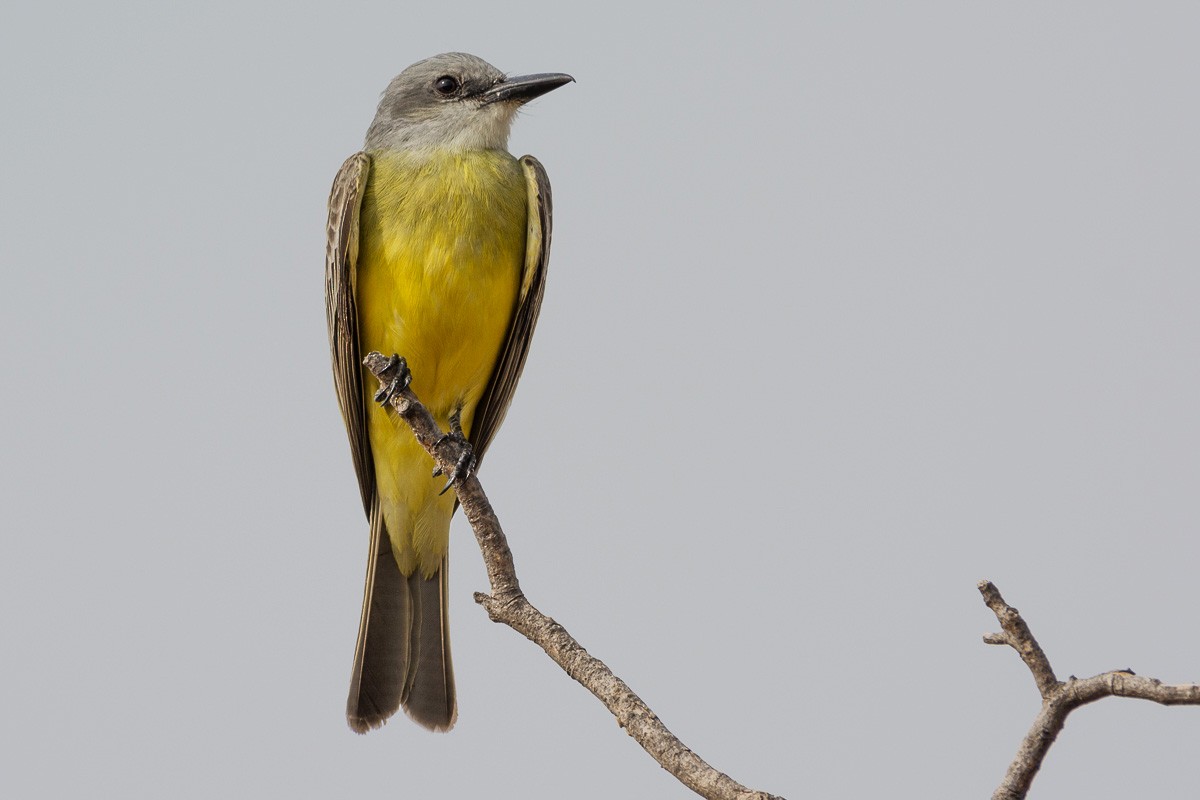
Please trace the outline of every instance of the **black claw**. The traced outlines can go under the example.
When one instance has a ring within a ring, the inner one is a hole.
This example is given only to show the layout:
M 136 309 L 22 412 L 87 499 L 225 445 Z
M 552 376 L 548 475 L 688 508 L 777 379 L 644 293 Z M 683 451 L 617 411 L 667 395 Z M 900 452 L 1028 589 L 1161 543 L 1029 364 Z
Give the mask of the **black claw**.
M 450 417 L 450 432 L 442 436 L 434 446 L 440 445 L 443 441 L 452 440 L 458 443 L 461 448 L 461 452 L 453 470 L 448 477 L 448 481 L 439 494 L 439 496 L 446 493 L 458 479 L 468 477 L 472 472 L 476 464 L 476 459 L 473 447 L 466 439 L 461 427 L 461 410 L 456 410 Z M 433 478 L 444 473 L 440 466 L 434 469 Z
M 382 405 L 387 405 L 395 394 L 407 388 L 411 383 L 412 375 L 404 358 L 394 354 L 388 359 L 387 365 L 378 373 L 382 377 L 390 373 L 394 373 L 392 378 L 386 386 L 382 386 L 374 395 L 374 400 Z
M 463 440 L 465 447 L 452 472 L 448 477 L 447 483 L 439 493 L 439 496 L 445 494 L 459 478 L 466 478 L 472 473 L 476 461 L 473 449 L 470 445 Z

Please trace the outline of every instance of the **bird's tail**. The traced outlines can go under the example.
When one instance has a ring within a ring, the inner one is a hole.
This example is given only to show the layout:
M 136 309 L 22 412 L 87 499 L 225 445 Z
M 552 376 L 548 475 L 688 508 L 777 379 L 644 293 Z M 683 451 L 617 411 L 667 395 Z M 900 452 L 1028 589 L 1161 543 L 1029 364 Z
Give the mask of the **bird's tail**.
M 450 730 L 456 719 L 457 710 L 448 632 L 447 608 L 448 562 L 444 557 L 438 570 L 429 578 L 423 577 L 419 568 L 409 576 L 402 575 L 394 557 L 377 501 L 371 512 L 371 546 L 364 591 L 364 600 L 346 714 L 350 727 L 361 734 L 380 726 L 402 706 L 411 719 L 434 731 Z

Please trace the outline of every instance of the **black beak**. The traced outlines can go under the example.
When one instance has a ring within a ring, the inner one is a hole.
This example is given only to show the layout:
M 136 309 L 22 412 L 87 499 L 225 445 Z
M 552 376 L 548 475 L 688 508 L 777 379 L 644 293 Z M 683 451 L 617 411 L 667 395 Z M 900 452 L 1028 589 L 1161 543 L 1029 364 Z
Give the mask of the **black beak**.
M 483 105 L 501 101 L 513 101 L 522 104 L 575 80 L 572 76 L 560 73 L 543 73 L 505 78 L 481 94 L 480 99 Z

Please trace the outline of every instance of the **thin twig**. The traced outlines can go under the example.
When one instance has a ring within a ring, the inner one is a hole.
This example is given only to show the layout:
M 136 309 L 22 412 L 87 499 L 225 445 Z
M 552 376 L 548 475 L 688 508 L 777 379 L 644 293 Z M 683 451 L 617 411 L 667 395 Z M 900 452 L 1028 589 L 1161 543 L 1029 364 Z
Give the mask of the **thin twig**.
M 1011 646 L 1018 652 L 1032 674 L 1043 700 L 1042 706 L 1031 728 L 1024 738 L 1002 782 L 993 795 L 993 800 L 1023 800 L 1054 741 L 1063 728 L 1067 716 L 1076 708 L 1109 696 L 1120 696 L 1147 700 L 1166 705 L 1200 705 L 1200 684 L 1167 685 L 1157 680 L 1136 675 L 1130 670 L 1115 670 L 1084 679 L 1069 678 L 1066 682 L 1058 681 L 1047 657 L 1018 611 L 1004 601 L 995 585 L 983 580 L 978 586 L 986 604 L 995 614 L 1001 625 L 1003 632 L 984 635 L 984 643 Z
M 672 734 L 645 703 L 601 661 L 588 653 L 562 626 L 533 607 L 522 592 L 515 571 L 512 554 L 498 520 L 474 472 L 456 478 L 453 488 L 480 545 L 491 587 L 491 594 L 475 593 L 475 601 L 484 607 L 491 620 L 508 625 L 542 648 L 569 675 L 600 699 L 621 725 L 660 765 L 693 791 L 710 800 L 783 800 L 773 795 L 751 790 L 710 766 Z M 445 474 L 452 474 L 462 454 L 462 446 L 455 438 L 445 437 L 432 416 L 408 387 L 392 394 L 390 402 Z M 392 376 L 389 359 L 376 351 L 364 358 L 364 363 L 385 386 Z

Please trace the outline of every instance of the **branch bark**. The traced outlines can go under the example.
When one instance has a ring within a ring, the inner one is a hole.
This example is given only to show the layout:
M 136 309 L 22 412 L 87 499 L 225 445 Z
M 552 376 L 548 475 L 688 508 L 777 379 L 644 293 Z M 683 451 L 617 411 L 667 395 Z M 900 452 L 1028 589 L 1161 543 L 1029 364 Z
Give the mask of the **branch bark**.
M 1031 672 L 1043 701 L 1042 706 L 1031 728 L 1024 738 L 1003 780 L 992 796 L 993 800 L 1023 800 L 1054 741 L 1063 728 L 1068 715 L 1077 708 L 1109 696 L 1137 698 L 1167 705 L 1200 705 L 1200 684 L 1163 684 L 1159 680 L 1136 675 L 1132 670 L 1115 670 L 1080 680 L 1072 676 L 1066 681 L 1058 681 L 1047 657 L 1018 611 L 1004 601 L 997 588 L 989 581 L 981 581 L 978 586 L 985 603 L 995 614 L 1002 628 L 1001 632 L 983 636 L 986 644 L 1007 645 L 1015 649 Z
M 491 594 L 475 593 L 474 597 L 493 621 L 506 624 L 542 648 L 566 673 L 586 688 L 604 704 L 630 736 L 665 769 L 694 792 L 710 800 L 783 800 L 777 796 L 749 789 L 708 764 L 673 735 L 647 705 L 601 661 L 587 652 L 562 626 L 536 609 L 526 598 L 519 585 L 512 554 L 502 528 L 474 472 L 455 479 L 452 485 L 480 546 L 491 587 Z M 445 475 L 452 475 L 464 451 L 460 441 L 444 435 L 430 413 L 408 387 L 394 393 L 389 402 L 412 429 L 419 443 L 428 451 Z M 376 351 L 364 358 L 365 364 L 384 386 L 392 380 L 391 360 Z

